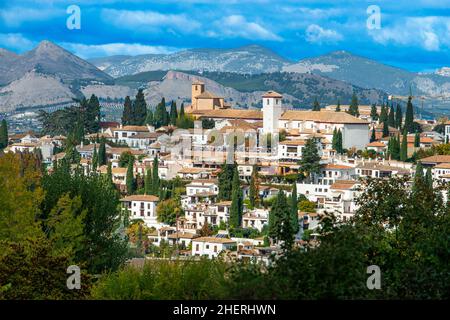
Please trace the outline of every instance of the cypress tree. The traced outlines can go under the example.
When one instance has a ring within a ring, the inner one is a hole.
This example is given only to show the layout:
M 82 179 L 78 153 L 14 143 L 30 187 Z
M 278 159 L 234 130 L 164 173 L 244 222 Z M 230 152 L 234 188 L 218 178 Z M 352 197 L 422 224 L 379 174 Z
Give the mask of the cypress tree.
M 356 117 L 359 117 L 359 111 L 358 100 L 355 93 L 353 92 L 351 103 L 349 107 L 348 113 Z
M 431 169 L 431 167 L 428 167 L 426 171 L 425 180 L 426 183 L 429 189 L 432 190 L 433 188 L 433 179 Z
M 6 148 L 8 145 L 8 132 L 7 123 L 5 119 L 4 118 L 1 122 L 0 127 L 0 150 Z
M 413 107 L 412 102 L 412 98 L 413 97 L 409 96 L 406 111 L 405 118 L 405 122 L 404 127 L 406 128 L 407 132 L 407 133 L 411 133 L 413 129 L 414 115 Z
M 92 170 L 95 171 L 96 171 L 98 164 L 98 157 L 96 145 L 94 143 L 94 149 L 92 159 Z
M 342 132 L 339 128 L 337 135 L 337 149 L 339 154 L 342 154 L 343 152 L 343 139 Z
M 293 234 L 292 232 L 293 228 L 291 225 L 291 216 L 290 212 L 292 212 L 285 195 L 284 192 L 280 190 L 273 204 L 269 214 L 269 236 L 275 241 L 284 241 L 282 246 L 284 250 L 288 250 L 292 247 L 293 241 Z
M 221 200 L 231 200 L 232 192 L 232 183 L 234 172 L 234 165 L 232 164 L 226 164 L 226 163 L 222 165 L 221 170 L 218 177 L 219 179 L 219 191 L 218 198 Z
M 332 142 L 332 149 L 336 150 L 336 151 L 338 150 L 337 146 L 338 134 L 336 127 L 335 127 L 333 131 Z
M 133 124 L 136 125 L 143 125 L 145 122 L 147 115 L 147 105 L 145 99 L 144 93 L 143 92 L 143 88 L 139 89 L 134 102 L 133 107 L 134 111 L 133 118 Z
M 145 124 L 148 125 L 153 125 L 154 118 L 153 115 L 153 111 L 150 109 L 147 110 L 147 115 L 145 120 Z
M 113 184 L 112 167 L 112 163 L 110 162 L 108 162 L 107 169 L 107 181 L 112 184 Z
M 150 168 L 148 169 L 147 169 L 144 180 L 144 186 L 145 194 L 148 195 L 152 194 L 152 178 L 153 180 L 151 168 Z
M 232 200 L 231 198 L 232 204 L 230 210 L 230 215 L 229 219 L 231 228 L 236 228 L 240 227 L 241 223 L 243 207 L 242 191 L 240 187 L 240 183 L 239 174 L 237 168 L 235 164 L 234 169 L 232 185 Z
M 125 125 L 123 126 L 132 124 L 133 120 L 133 111 L 132 102 L 129 96 L 126 96 L 124 104 L 124 107 L 122 115 L 122 124 Z
M 379 119 L 379 123 L 383 123 L 388 120 L 387 107 L 384 103 L 381 107 L 381 109 Z
M 372 104 L 371 109 L 370 117 L 372 118 L 372 121 L 377 121 L 379 117 L 378 115 L 377 108 L 375 104 Z
M 340 104 L 340 100 L 338 100 L 337 105 L 335 110 L 336 112 L 340 112 L 341 110 Z
M 156 128 L 166 125 L 166 115 L 167 113 L 165 105 L 165 98 L 163 97 L 161 101 L 157 106 L 153 118 L 154 116 L 154 124 Z
M 402 125 L 402 117 L 403 117 L 401 108 L 399 104 L 397 104 L 396 109 L 396 115 L 395 120 L 396 124 L 396 128 L 401 129 Z
M 155 155 L 153 162 L 152 177 L 152 194 L 154 195 L 158 195 L 159 193 L 160 186 L 160 182 L 158 168 L 158 159 Z
M 395 112 L 393 106 L 391 105 L 389 114 L 388 119 L 388 125 L 392 127 L 396 127 L 395 114 Z
M 414 178 L 413 187 L 413 192 L 417 192 L 419 188 L 418 188 L 420 184 L 424 183 L 424 180 L 423 167 L 420 161 L 416 164 L 416 169 Z
M 302 150 L 302 157 L 300 163 L 301 170 L 305 173 L 311 178 L 313 173 L 319 173 L 320 169 L 320 162 L 321 158 L 318 152 L 316 142 L 314 138 L 309 138 L 311 139 L 307 139 L 304 147 Z
M 294 182 L 292 190 L 291 203 L 291 221 L 290 223 L 292 227 L 292 232 L 294 235 L 299 231 L 298 212 L 298 204 L 297 191 L 296 182 Z
M 100 144 L 98 154 L 98 165 L 100 166 L 105 165 L 107 164 L 106 149 L 105 138 L 102 138 Z
M 416 132 L 415 135 L 414 143 L 414 147 L 420 147 L 420 136 L 419 132 Z
M 87 119 L 87 123 L 85 124 L 87 132 L 94 133 L 99 131 L 100 127 L 101 115 L 100 110 L 101 110 L 98 98 L 93 94 L 92 94 L 88 102 Z
M 249 194 L 249 199 L 251 207 L 254 208 L 258 205 L 259 196 L 258 193 L 258 188 L 257 179 L 258 181 L 257 167 L 255 164 L 253 167 L 250 183 Z
M 376 140 L 376 136 L 375 127 L 373 127 L 372 130 L 371 135 L 370 142 L 374 142 Z
M 400 160 L 402 161 L 406 161 L 407 159 L 407 134 L 405 129 L 404 131 L 401 144 L 400 155 Z
M 176 125 L 176 123 L 178 116 L 177 110 L 176 103 L 172 100 L 170 111 L 170 124 L 175 125 Z
M 133 161 L 129 161 L 128 164 L 126 176 L 126 180 L 127 192 L 129 195 L 133 194 L 135 190 L 135 186 L 133 174 Z
M 182 118 L 186 115 L 185 114 L 184 103 L 182 103 L 180 107 L 180 110 L 179 117 Z
M 386 137 L 389 136 L 389 128 L 388 123 L 389 122 L 385 121 L 383 123 L 383 130 L 382 137 Z
M 312 111 L 320 111 L 321 109 L 319 102 L 318 101 L 316 97 L 314 100 Z

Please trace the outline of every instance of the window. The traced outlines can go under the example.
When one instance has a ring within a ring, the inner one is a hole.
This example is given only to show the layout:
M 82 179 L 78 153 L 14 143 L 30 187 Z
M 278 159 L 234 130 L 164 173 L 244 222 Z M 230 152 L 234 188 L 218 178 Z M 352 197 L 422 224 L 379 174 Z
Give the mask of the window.
M 196 244 L 196 251 L 199 251 L 199 244 Z
M 217 246 L 214 246 L 214 252 L 217 252 Z
M 209 245 L 204 246 L 207 248 L 205 249 L 209 249 Z

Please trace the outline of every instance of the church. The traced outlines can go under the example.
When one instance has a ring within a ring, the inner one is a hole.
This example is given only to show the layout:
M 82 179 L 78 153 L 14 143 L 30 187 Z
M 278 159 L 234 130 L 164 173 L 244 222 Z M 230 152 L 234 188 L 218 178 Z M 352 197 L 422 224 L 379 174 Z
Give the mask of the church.
M 216 123 L 216 127 L 221 127 L 220 123 L 224 123 L 234 120 L 246 121 L 260 127 L 260 132 L 264 134 L 271 134 L 278 133 L 282 130 L 286 132 L 287 138 L 303 138 L 313 136 L 319 136 L 331 142 L 334 130 L 341 130 L 343 138 L 343 148 L 347 149 L 354 148 L 362 151 L 370 141 L 369 125 L 368 121 L 353 116 L 345 112 L 338 112 L 330 110 L 325 110 L 317 111 L 293 109 L 287 110 L 282 106 L 282 95 L 274 91 L 268 91 L 262 95 L 262 109 L 235 109 L 226 104 L 223 97 L 218 97 L 211 93 L 205 90 L 205 84 L 195 80 L 192 84 L 192 104 L 186 108 L 186 112 L 191 114 L 196 119 L 213 119 Z

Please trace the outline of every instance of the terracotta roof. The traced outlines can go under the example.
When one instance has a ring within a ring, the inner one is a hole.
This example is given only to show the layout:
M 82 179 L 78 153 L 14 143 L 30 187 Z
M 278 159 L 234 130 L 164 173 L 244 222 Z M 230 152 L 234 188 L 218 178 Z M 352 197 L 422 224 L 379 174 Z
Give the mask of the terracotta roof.
M 147 126 L 135 126 L 127 125 L 127 126 L 111 128 L 111 131 L 129 131 L 144 132 L 148 132 L 149 130 Z
M 305 145 L 305 140 L 301 139 L 296 139 L 292 140 L 285 140 L 280 142 L 279 144 L 286 145 L 295 146 L 299 146 Z
M 434 168 L 443 169 L 450 169 L 450 163 L 441 163 L 437 164 Z
M 420 137 L 420 143 L 432 143 L 435 141 L 431 138 L 427 137 Z M 415 136 L 407 136 L 407 142 L 410 143 L 414 143 L 415 141 Z
M 374 141 L 372 142 L 368 144 L 367 143 L 367 147 L 386 147 L 386 144 L 383 143 L 378 141 Z
M 119 174 L 126 175 L 127 169 L 128 168 L 116 167 L 112 167 L 111 170 L 112 174 L 119 175 Z M 107 171 L 107 167 L 108 166 L 104 165 L 100 167 L 97 169 L 101 172 L 99 173 L 106 173 Z
M 232 244 L 230 243 L 235 243 L 237 242 L 228 238 L 209 237 L 201 237 L 199 238 L 193 239 L 193 241 L 198 242 L 202 242 L 219 243 L 227 243 Z
M 450 155 L 435 155 L 433 156 L 432 156 L 421 159 L 419 160 L 423 163 L 450 163 Z
M 348 180 L 336 180 L 336 182 L 331 185 L 330 188 L 331 189 L 338 189 L 347 190 L 352 189 L 355 184 L 357 183 L 356 181 Z
M 267 91 L 266 93 L 261 96 L 264 98 L 282 98 L 282 95 L 274 91 Z
M 336 123 L 359 124 L 368 124 L 368 122 L 364 120 L 355 117 L 345 112 L 341 112 L 327 111 L 326 110 L 320 111 L 314 111 L 292 110 L 288 110 L 283 113 L 280 119 L 282 120 L 299 121 L 311 121 L 327 123 Z
M 175 239 L 179 238 L 188 239 L 193 239 L 199 237 L 198 235 L 192 233 L 184 232 L 176 232 L 169 235 L 168 236 L 169 239 Z
M 218 109 L 216 110 L 206 110 L 199 113 L 201 118 L 208 118 L 241 119 L 262 120 L 263 116 L 262 111 L 258 110 L 235 109 Z
M 155 202 L 159 201 L 159 198 L 153 195 L 130 195 L 132 196 L 127 196 L 119 200 L 122 201 L 140 201 L 151 202 Z
M 212 93 L 208 91 L 205 91 L 199 95 L 195 96 L 196 99 L 208 99 L 223 98 L 218 96 L 217 96 Z
M 332 164 L 326 164 L 324 167 L 324 169 L 334 170 L 334 169 L 338 170 L 343 169 L 352 169 L 352 167 L 344 165 Z
M 230 206 L 232 205 L 232 201 L 220 201 L 222 202 L 218 202 L 214 204 L 212 205 L 214 206 Z

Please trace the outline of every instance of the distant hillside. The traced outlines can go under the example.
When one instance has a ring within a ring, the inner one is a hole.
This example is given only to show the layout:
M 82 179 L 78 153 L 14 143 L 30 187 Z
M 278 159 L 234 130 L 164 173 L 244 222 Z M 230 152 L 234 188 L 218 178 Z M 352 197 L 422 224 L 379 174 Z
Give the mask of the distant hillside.
M 243 47 L 230 49 L 194 49 L 186 50 L 170 54 L 155 54 L 132 56 L 117 56 L 93 59 L 89 61 L 105 72 L 114 77 L 119 77 L 148 71 L 163 70 L 183 70 L 206 71 L 221 71 L 243 73 L 256 73 L 280 71 L 283 66 L 292 62 L 278 55 L 269 49 L 256 45 L 252 45 Z
M 361 104 L 380 103 L 387 98 L 386 93 L 380 90 L 372 89 L 365 89 L 360 87 L 354 86 L 349 83 L 314 74 L 301 73 L 278 72 L 250 75 L 246 75 L 233 73 L 213 72 L 204 72 L 202 75 L 223 85 L 231 87 L 237 90 L 245 92 L 274 90 L 281 93 L 288 94 L 296 98 L 299 107 L 311 107 L 315 98 L 322 104 L 335 104 L 339 98 L 342 104 L 348 104 L 351 100 L 352 93 L 355 92 L 359 99 Z

